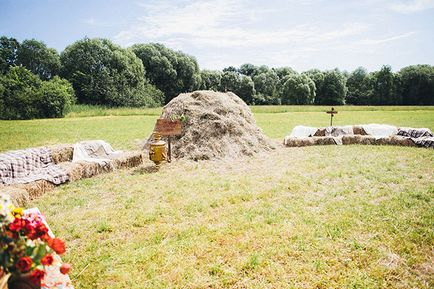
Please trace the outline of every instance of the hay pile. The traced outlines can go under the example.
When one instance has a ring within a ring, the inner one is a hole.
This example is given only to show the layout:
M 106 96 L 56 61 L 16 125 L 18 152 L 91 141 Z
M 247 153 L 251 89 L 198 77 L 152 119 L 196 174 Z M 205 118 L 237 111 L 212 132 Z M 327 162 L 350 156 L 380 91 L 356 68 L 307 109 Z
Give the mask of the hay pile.
M 191 93 L 181 94 L 168 103 L 163 109 L 161 118 L 171 119 L 171 118 L 184 115 L 188 118 L 183 124 L 183 135 L 173 138 L 172 147 L 172 156 L 175 158 L 184 158 L 194 160 L 205 160 L 238 157 L 242 155 L 251 155 L 261 151 L 268 150 L 273 147 L 257 126 L 252 113 L 247 105 L 236 95 L 230 92 L 224 93 L 209 91 L 196 91 Z
M 300 147 L 305 146 L 324 145 L 336 145 L 336 142 L 333 137 L 329 137 L 319 136 L 320 137 L 315 136 L 313 137 L 298 138 L 292 137 L 285 137 L 284 141 L 284 145 L 288 147 Z

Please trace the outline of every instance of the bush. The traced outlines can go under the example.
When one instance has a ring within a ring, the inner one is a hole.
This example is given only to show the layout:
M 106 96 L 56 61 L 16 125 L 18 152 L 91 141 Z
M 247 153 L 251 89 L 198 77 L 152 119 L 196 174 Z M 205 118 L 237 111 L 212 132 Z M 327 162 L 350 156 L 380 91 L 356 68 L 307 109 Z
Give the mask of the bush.
M 72 104 L 75 102 L 74 91 L 71 84 L 68 81 L 57 76 L 56 76 L 51 80 L 42 82 L 39 92 L 39 97 L 40 101 L 37 103 L 38 115 L 37 117 L 49 118 L 53 118 L 64 117 L 66 113 L 70 111 Z
M 26 119 L 50 117 L 63 117 L 71 105 L 74 101 L 74 94 L 71 84 L 67 81 L 58 77 L 54 77 L 51 81 L 41 81 L 38 76 L 34 75 L 27 68 L 14 66 L 5 75 L 0 78 L 0 119 Z

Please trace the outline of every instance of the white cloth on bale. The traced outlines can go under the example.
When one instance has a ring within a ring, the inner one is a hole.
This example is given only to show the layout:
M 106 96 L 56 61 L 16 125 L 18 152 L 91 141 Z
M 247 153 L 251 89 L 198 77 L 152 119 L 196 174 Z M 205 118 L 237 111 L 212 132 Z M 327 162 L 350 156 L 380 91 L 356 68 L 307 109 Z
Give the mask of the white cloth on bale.
M 111 162 L 113 158 L 118 157 L 123 151 L 115 151 L 110 144 L 102 140 L 94 140 L 92 141 L 84 141 L 74 144 L 73 158 L 72 162 L 86 161 L 87 162 L 95 162 L 103 165 Z
M 317 128 L 299 125 L 299 126 L 294 127 L 290 135 L 290 137 L 301 138 L 310 137 L 314 135 L 317 132 Z
M 347 135 L 353 135 L 353 126 L 349 125 L 348 126 L 326 127 L 325 131 L 325 135 L 328 136 L 332 136 L 334 140 L 337 145 L 342 145 L 342 136 Z
M 366 125 L 361 125 L 364 130 L 368 135 L 372 135 L 373 136 L 377 139 L 385 137 L 388 137 L 392 135 L 396 135 L 398 132 L 398 128 L 394 126 L 382 124 L 368 124 Z

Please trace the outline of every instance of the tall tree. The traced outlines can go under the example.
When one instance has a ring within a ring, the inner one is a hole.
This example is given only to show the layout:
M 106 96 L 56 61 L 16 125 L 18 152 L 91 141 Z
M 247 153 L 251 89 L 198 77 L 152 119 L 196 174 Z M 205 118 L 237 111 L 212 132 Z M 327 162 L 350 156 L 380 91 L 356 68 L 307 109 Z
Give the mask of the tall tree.
M 365 68 L 359 67 L 352 72 L 347 79 L 347 83 L 346 83 L 348 90 L 346 98 L 346 103 L 360 105 L 365 104 L 370 104 L 372 100 L 371 101 L 372 93 L 372 85 L 371 78 L 369 74 Z
M 201 82 L 200 89 L 205 90 L 212 90 L 217 91 L 220 89 L 221 85 L 222 74 L 220 71 L 202 70 L 200 73 Z
M 291 104 L 295 105 L 308 104 L 313 104 L 315 97 L 315 84 L 307 75 L 303 74 L 294 74 L 286 77 L 286 79 L 280 91 L 280 94 L 283 104 Z
M 180 93 L 190 91 L 199 88 L 201 83 L 199 66 L 195 58 L 184 53 L 172 50 L 161 44 L 153 43 L 148 44 L 136 44 L 131 47 L 133 51 L 142 61 L 146 72 L 146 76 L 152 84 L 153 84 L 164 93 L 166 103 L 176 96 Z
M 400 79 L 400 93 L 402 97 L 403 104 L 410 105 L 434 105 L 434 66 L 428 65 L 415 65 L 411 66 L 408 66 L 401 69 L 398 74 Z
M 401 104 L 402 102 L 397 90 L 397 85 L 398 83 L 397 78 L 393 72 L 390 66 L 384 66 L 378 71 L 372 73 L 372 87 L 373 91 L 372 104 L 379 105 L 384 105 Z
M 72 83 L 77 95 L 78 100 L 82 103 L 99 104 L 114 106 L 151 106 L 160 105 L 163 96 L 161 92 L 147 82 L 144 77 L 144 70 L 142 62 L 130 49 L 124 49 L 114 44 L 109 39 L 93 39 L 85 38 L 68 46 L 61 54 L 62 70 L 62 74 Z
M 61 64 L 59 55 L 56 50 L 52 48 L 48 48 L 43 42 L 38 41 L 34 39 L 29 40 L 24 40 L 19 47 L 17 53 L 17 58 L 16 63 L 25 67 L 33 73 L 37 75 L 44 80 L 51 79 L 54 75 L 58 75 L 60 71 Z
M 1 37 L 0 38 L 0 74 L 5 74 L 11 66 L 16 65 L 17 53 L 19 47 L 19 43 L 16 39 L 12 38 L 8 38 L 4 36 L 3 36 Z
M 347 89 L 346 84 L 346 80 L 345 76 L 341 74 L 338 70 L 334 69 L 336 70 L 327 71 L 323 73 L 323 79 L 317 94 L 315 103 L 325 105 L 341 105 L 345 104 L 345 100 Z M 318 79 L 321 79 L 322 77 L 318 72 Z

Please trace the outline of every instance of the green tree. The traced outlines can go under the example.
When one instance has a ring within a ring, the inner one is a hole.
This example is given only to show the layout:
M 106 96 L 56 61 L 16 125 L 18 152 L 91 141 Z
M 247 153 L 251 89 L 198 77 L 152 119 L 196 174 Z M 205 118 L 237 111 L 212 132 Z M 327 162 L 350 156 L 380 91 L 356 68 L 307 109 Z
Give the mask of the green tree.
M 220 89 L 221 85 L 222 74 L 220 71 L 202 70 L 200 73 L 201 82 L 200 89 L 205 90 L 212 90 L 217 91 Z
M 1 38 L 0 36 L 0 74 L 5 74 L 11 66 L 16 64 L 17 52 L 19 47 L 19 43 L 16 39 L 12 38 L 7 38 L 6 36 L 2 36 Z
M 200 87 L 201 82 L 199 66 L 195 58 L 184 53 L 170 49 L 161 44 L 153 43 L 148 44 L 136 44 L 132 46 L 132 50 L 141 60 L 146 71 L 146 76 L 149 80 L 151 84 L 153 84 L 164 93 L 166 103 L 176 96 L 180 93 L 194 90 Z
M 403 104 L 410 105 L 434 105 L 434 66 L 428 65 L 411 65 L 413 66 L 408 66 L 401 69 L 398 74 L 400 79 L 400 86 L 399 90 L 402 97 Z
M 239 72 L 244 75 L 249 76 L 253 78 L 259 71 L 258 67 L 255 66 L 255 65 L 248 63 L 244 64 L 243 63 L 240 67 Z
M 277 88 L 279 83 L 279 78 L 277 74 L 272 70 L 268 70 L 268 71 L 257 74 L 253 76 L 253 80 L 255 87 L 256 92 L 255 99 L 255 104 L 280 104 L 280 99 L 277 92 Z
M 163 94 L 145 80 L 145 71 L 141 60 L 129 49 L 124 49 L 114 44 L 109 39 L 93 39 L 85 38 L 68 46 L 61 54 L 62 71 L 62 75 L 72 83 L 78 99 L 79 103 L 97 104 L 113 106 L 153 106 L 160 105 L 163 97 Z
M 33 74 L 27 69 L 21 66 L 12 66 L 7 73 L 0 78 L 0 119 L 25 119 L 40 118 L 63 117 L 66 113 L 74 101 L 74 92 L 71 85 L 68 81 L 55 76 L 51 81 L 41 81 L 39 77 Z
M 280 94 L 283 104 L 292 104 L 296 105 L 305 104 L 313 104 L 315 99 L 315 84 L 307 75 L 303 74 L 294 74 L 292 75 L 288 75 L 281 89 Z
M 61 64 L 59 55 L 56 50 L 52 48 L 48 48 L 43 42 L 38 41 L 34 39 L 29 40 L 24 40 L 19 47 L 17 53 L 17 58 L 16 62 L 18 65 L 22 65 L 28 69 L 33 73 L 37 75 L 44 80 L 51 79 L 54 75 L 58 75 L 60 71 Z
M 379 105 L 384 105 L 401 104 L 402 102 L 398 93 L 397 88 L 398 80 L 392 70 L 390 66 L 383 66 L 380 70 L 371 74 L 372 80 L 372 104 Z
M 345 104 L 345 99 L 347 90 L 346 83 L 346 77 L 337 70 L 332 70 L 321 73 L 324 75 L 322 75 L 316 72 L 317 76 L 313 78 L 315 83 L 315 78 L 318 82 L 320 87 L 316 96 L 315 104 L 328 105 L 341 105 Z
M 250 77 L 241 75 L 237 72 L 231 71 L 227 71 L 222 74 L 221 84 L 220 91 L 231 91 L 236 94 L 241 98 L 248 104 L 250 104 L 253 102 L 253 98 L 256 92 L 255 93 L 254 83 Z
M 371 100 L 372 96 L 372 83 L 370 75 L 365 68 L 359 67 L 351 73 L 347 79 L 346 83 L 348 90 L 346 98 L 346 103 L 350 104 L 363 105 L 369 104 L 373 101 Z

